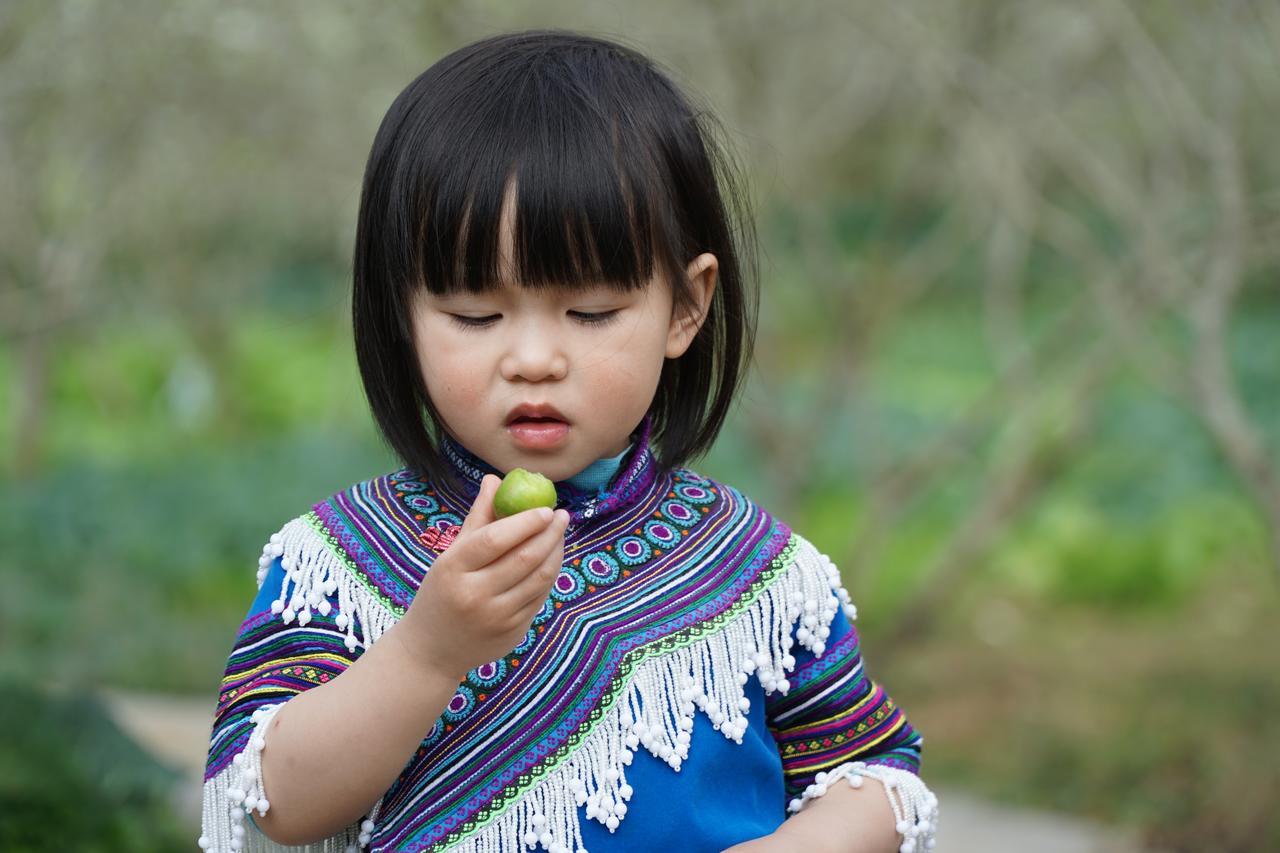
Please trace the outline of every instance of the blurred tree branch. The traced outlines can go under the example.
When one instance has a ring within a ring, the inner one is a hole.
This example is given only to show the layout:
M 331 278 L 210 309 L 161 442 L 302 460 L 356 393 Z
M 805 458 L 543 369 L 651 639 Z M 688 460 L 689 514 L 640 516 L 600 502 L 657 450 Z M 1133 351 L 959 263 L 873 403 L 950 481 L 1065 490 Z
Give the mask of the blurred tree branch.
M 1111 0 L 1009 4 L 949 0 L 928 4 L 710 4 L 613 8 L 557 2 L 528 9 L 483 0 L 351 11 L 333 4 L 271 12 L 249 2 L 171 4 L 142 0 L 124 7 L 15 2 L 0 13 L 0 230 L 0 331 L 14 343 L 14 465 L 38 468 L 52 366 L 65 338 L 91 335 L 100 321 L 174 322 L 183 347 L 215 374 L 234 356 L 238 318 L 280 267 L 312 254 L 345 276 L 362 160 L 385 106 L 404 81 L 446 50 L 494 31 L 561 21 L 632 42 L 656 56 L 719 113 L 745 152 L 766 204 L 796 216 L 795 292 L 779 293 L 757 348 L 763 405 L 742 425 L 768 484 L 768 501 L 786 511 L 831 475 L 824 451 L 855 442 L 870 471 L 866 502 L 832 556 L 859 582 L 873 580 L 898 523 L 960 476 L 981 479 L 977 493 L 920 567 L 918 597 L 904 603 L 904 632 L 924 625 L 1074 464 L 1109 379 L 1128 369 L 1185 407 L 1211 439 L 1267 525 L 1273 562 L 1280 571 L 1280 479 L 1274 446 L 1245 399 L 1232 358 L 1232 320 L 1280 259 L 1280 199 L 1269 149 L 1280 6 L 1231 2 L 1194 18 Z M 870 428 L 840 436 L 837 416 L 875 398 L 875 368 L 909 328 L 910 311 L 979 307 L 992 367 L 988 385 L 946 414 L 944 425 L 904 451 Z M 939 218 L 896 243 L 837 232 L 831 210 L 853 203 L 875 208 L 883 224 L 927 209 Z M 800 382 L 813 388 L 800 413 L 774 403 Z M 316 312 L 337 312 L 338 282 L 331 292 L 307 294 Z M 243 418 L 226 395 L 212 408 L 233 426 Z M 1047 391 L 1062 383 L 1074 408 L 1065 414 Z M 1048 255 L 1059 266 L 1049 282 L 1038 265 Z
M 1194 410 L 1265 514 L 1272 539 L 1273 562 L 1280 570 L 1280 551 L 1275 534 L 1280 528 L 1274 465 L 1240 400 L 1225 351 L 1229 308 L 1240 282 L 1240 258 L 1249 233 L 1229 122 L 1208 122 L 1183 85 L 1170 85 L 1182 133 L 1208 134 L 1213 146 L 1196 137 L 1188 146 L 1214 152 L 1215 193 L 1226 215 L 1220 224 L 1206 279 L 1192 299 L 1190 282 L 1174 293 L 1169 282 L 1190 279 L 1185 266 L 1174 262 L 1189 255 L 1183 246 L 1171 244 L 1157 223 L 1178 213 L 1176 209 L 1151 209 L 1153 197 L 1129 181 L 1137 172 L 1117 170 L 1098 149 L 1043 103 L 1000 72 L 993 62 L 967 51 L 942 27 L 929 34 L 900 7 L 895 7 L 903 26 L 893 32 L 899 40 L 920 39 L 900 46 L 905 53 L 948 61 L 941 71 L 976 99 L 964 99 L 951 117 L 960 127 L 986 116 L 1020 138 L 1003 170 L 989 173 L 981 187 L 997 200 L 1019 199 L 1010 221 L 1027 222 L 1025 196 L 1001 190 L 1002 176 L 1052 169 L 1070 176 L 1124 226 L 1147 269 L 1138 268 L 1134 282 L 1147 282 L 1126 295 L 1112 274 L 1121 262 L 1093 245 L 1094 239 L 1071 213 L 1040 193 L 1035 206 L 1045 212 L 1037 231 L 1090 271 L 1086 281 L 1097 296 L 1102 326 L 1160 388 L 1197 404 Z M 992 471 L 984 499 L 957 526 L 932 566 L 923 573 L 925 591 L 908 603 L 900 630 L 907 633 L 921 628 L 962 579 L 964 567 L 975 562 L 1009 504 L 1008 495 L 1027 496 L 1044 469 L 1032 476 L 1028 467 L 1016 466 Z M 994 301 L 1007 365 L 1016 346 L 1015 309 L 1000 300 L 1009 298 L 1007 257 L 992 249 Z M 1131 16 L 1119 30 L 1131 37 L 1123 52 L 1148 84 L 1172 69 L 1148 40 L 1135 38 Z M 1194 346 L 1172 353 L 1148 329 L 1167 311 L 1181 311 L 1197 332 Z M 1096 378 L 1077 387 L 1082 408 L 1099 385 Z M 861 532 L 884 521 L 872 511 Z M 1232 74 L 1230 66 L 1218 66 L 1221 78 Z M 1006 241 L 1011 227 L 995 225 Z M 934 69 L 932 62 L 921 62 L 922 69 Z M 1027 404 L 1015 399 L 1015 411 Z

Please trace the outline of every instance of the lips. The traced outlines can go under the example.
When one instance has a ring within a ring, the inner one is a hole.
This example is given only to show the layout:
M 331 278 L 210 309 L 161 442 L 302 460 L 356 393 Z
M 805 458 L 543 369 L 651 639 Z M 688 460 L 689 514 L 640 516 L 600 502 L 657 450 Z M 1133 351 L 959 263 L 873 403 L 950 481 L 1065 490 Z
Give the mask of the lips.
M 523 449 L 529 451 L 550 451 L 562 445 L 567 439 L 571 429 L 570 425 L 559 417 L 542 414 L 538 415 L 521 414 L 518 408 L 506 428 L 513 441 Z
M 518 406 L 509 412 L 506 419 L 508 425 L 516 423 L 568 423 L 567 418 L 551 405 L 547 404 L 534 404 L 526 403 Z

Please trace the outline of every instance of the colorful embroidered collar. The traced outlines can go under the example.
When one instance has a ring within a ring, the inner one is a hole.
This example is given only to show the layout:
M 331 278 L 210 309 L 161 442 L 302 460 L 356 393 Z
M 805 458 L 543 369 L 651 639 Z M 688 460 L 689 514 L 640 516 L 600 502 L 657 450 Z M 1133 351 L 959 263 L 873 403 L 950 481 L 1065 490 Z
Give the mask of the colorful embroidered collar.
M 682 727 L 701 709 L 726 738 L 740 742 L 746 729 L 740 674 L 755 671 L 768 690 L 784 680 L 791 627 L 806 611 L 828 626 L 840 601 L 849 602 L 834 566 L 809 543 L 737 491 L 683 468 L 661 473 L 649 446 L 649 418 L 609 486 L 588 494 L 561 482 L 556 489 L 571 513 L 562 571 L 522 642 L 503 657 L 471 671 L 391 788 L 349 840 L 379 851 L 514 850 L 531 832 L 571 851 L 582 847 L 579 807 L 592 800 L 588 816 L 614 828 L 626 812 L 626 766 L 642 746 L 677 770 L 690 749 Z M 259 584 L 277 558 L 285 578 L 271 611 L 249 619 L 241 628 L 224 677 L 206 773 L 206 838 L 213 850 L 235 834 L 238 808 L 262 808 L 261 776 L 253 774 L 269 720 L 288 698 L 335 677 L 402 615 L 440 550 L 448 545 L 438 532 L 461 523 L 489 466 L 452 441 L 443 448 L 458 476 L 452 483 L 429 484 L 406 469 L 356 485 L 322 502 L 272 536 L 260 560 Z M 804 644 L 820 656 L 823 641 L 806 632 Z

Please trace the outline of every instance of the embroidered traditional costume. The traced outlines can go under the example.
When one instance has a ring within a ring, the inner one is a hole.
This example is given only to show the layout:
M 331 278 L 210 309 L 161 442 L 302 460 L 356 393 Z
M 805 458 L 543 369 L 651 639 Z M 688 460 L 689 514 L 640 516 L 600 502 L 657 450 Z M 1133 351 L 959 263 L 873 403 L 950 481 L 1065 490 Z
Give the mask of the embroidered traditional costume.
M 738 842 L 766 835 L 840 779 L 859 787 L 866 776 L 884 783 L 907 852 L 932 850 L 938 803 L 918 777 L 922 739 L 882 688 L 865 675 L 853 622 L 857 614 L 833 564 L 809 542 L 738 491 L 682 467 L 663 474 L 649 446 L 650 420 L 646 417 L 631 448 L 615 461 L 616 471 L 599 489 L 578 478 L 556 484 L 560 503 L 570 511 L 562 570 L 523 641 L 505 656 L 470 671 L 394 782 L 366 817 L 330 839 L 299 849 L 497 853 L 543 848 L 558 853 L 665 850 L 718 853 Z M 212 851 L 281 849 L 244 818 L 270 808 L 260 769 L 268 723 L 288 698 L 336 677 L 405 612 L 425 574 L 462 524 L 486 473 L 500 473 L 447 437 L 441 447 L 457 477 L 447 482 L 425 482 L 407 469 L 364 482 L 323 501 L 270 537 L 258 566 L 259 596 L 238 634 L 222 680 L 205 774 L 202 847 Z M 341 763 L 360 759 L 344 752 L 341 731 L 316 746 Z

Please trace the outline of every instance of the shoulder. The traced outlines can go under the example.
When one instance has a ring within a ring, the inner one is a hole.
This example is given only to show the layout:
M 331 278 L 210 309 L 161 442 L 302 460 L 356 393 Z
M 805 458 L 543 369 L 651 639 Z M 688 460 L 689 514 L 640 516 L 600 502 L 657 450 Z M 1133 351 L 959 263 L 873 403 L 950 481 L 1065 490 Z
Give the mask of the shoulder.
M 260 586 L 274 561 L 281 562 L 285 573 L 294 573 L 298 563 L 320 551 L 340 551 L 346 543 L 344 533 L 352 528 L 352 520 L 361 519 L 376 522 L 379 518 L 416 512 L 425 507 L 422 501 L 433 493 L 428 484 L 409 470 L 401 468 L 353 483 L 309 505 L 300 506 L 296 515 L 288 518 L 267 538 L 258 561 L 258 577 Z M 438 503 L 430 499 L 431 508 L 438 508 Z
M 412 512 L 421 512 L 428 504 L 432 508 L 438 505 L 438 501 L 425 501 L 426 496 L 433 496 L 437 493 L 433 484 L 409 469 L 401 468 L 352 483 L 307 506 L 300 506 L 298 514 L 290 518 L 290 522 L 309 519 L 317 515 L 328 517 L 335 513 L 345 516 L 355 512 L 370 514 L 384 513 L 394 509 Z
M 772 667 L 762 681 L 770 695 L 777 684 L 785 694 L 790 685 L 784 676 L 780 682 L 775 679 L 796 665 L 796 661 L 806 663 L 823 656 L 829 645 L 844 654 L 850 644 L 858 641 L 852 625 L 858 614 L 837 566 L 831 557 L 760 503 L 732 485 L 684 468 L 673 472 L 676 484 L 671 493 L 681 494 L 681 483 L 696 486 L 695 494 L 706 496 L 719 503 L 722 526 L 726 531 L 732 526 L 739 532 L 738 541 L 748 543 L 754 559 L 763 559 L 771 564 L 770 570 L 757 573 L 769 590 L 767 612 L 774 621 L 772 636 L 789 637 L 784 648 L 775 649 L 775 659 L 782 665 Z M 754 659 L 758 667 L 764 658 Z M 795 647 L 794 656 L 787 650 Z
M 833 611 L 838 607 L 850 621 L 856 618 L 857 611 L 845 586 L 839 569 L 832 557 L 767 506 L 730 484 L 704 475 L 686 467 L 673 470 L 674 487 L 672 493 L 684 499 L 691 494 L 710 502 L 719 502 L 727 507 L 727 514 L 753 516 L 769 526 L 775 536 L 775 541 L 788 543 L 780 557 L 798 575 L 808 576 L 803 596 L 806 601 L 818 600 L 824 609 Z M 815 590 L 824 591 L 815 599 Z
M 741 541 L 752 541 L 764 546 L 764 550 L 774 552 L 778 560 L 788 563 L 798 560 L 815 565 L 830 562 L 811 543 L 765 503 L 756 499 L 730 483 L 707 476 L 690 468 L 673 469 L 672 483 L 667 496 L 669 500 L 660 506 L 664 515 L 671 515 L 672 503 L 687 505 L 676 510 L 690 508 L 695 516 L 700 513 L 706 518 L 714 518 L 720 528 Z
M 276 614 L 284 625 L 312 626 L 314 630 L 329 630 L 341 634 L 348 650 L 354 652 L 359 645 L 368 646 L 403 612 L 426 568 L 414 525 L 406 522 L 416 512 L 409 502 L 419 497 L 431 498 L 431 491 L 409 471 L 401 469 L 354 483 L 311 505 L 269 536 L 258 562 L 258 594 L 249 616 Z
M 688 502 L 705 505 L 719 504 L 742 513 L 749 513 L 765 517 L 772 523 L 779 524 L 789 532 L 794 531 L 764 503 L 755 499 L 730 483 L 710 477 L 689 467 L 678 467 L 671 471 L 672 483 L 669 496 Z

